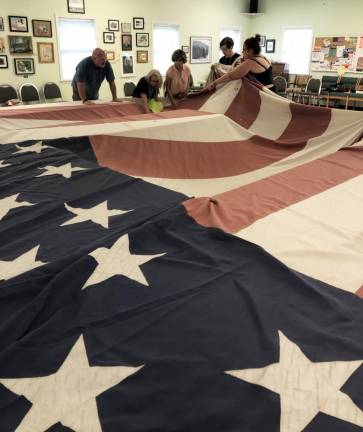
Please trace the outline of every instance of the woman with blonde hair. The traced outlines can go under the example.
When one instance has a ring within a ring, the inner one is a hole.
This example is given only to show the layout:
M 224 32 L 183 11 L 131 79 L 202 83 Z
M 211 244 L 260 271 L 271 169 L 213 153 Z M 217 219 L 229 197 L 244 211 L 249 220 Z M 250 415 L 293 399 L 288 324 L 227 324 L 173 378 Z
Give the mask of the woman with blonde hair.
M 133 97 L 141 99 L 141 100 L 145 113 L 151 112 L 149 105 L 152 100 L 159 102 L 159 92 L 162 85 L 162 77 L 159 71 L 155 69 L 153 69 L 145 76 L 140 79 L 138 83 L 133 92 Z

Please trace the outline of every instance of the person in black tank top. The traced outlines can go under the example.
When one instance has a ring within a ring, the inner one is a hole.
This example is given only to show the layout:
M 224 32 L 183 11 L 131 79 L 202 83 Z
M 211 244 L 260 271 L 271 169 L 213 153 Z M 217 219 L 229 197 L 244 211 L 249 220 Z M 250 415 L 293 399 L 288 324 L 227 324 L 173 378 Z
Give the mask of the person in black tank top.
M 260 43 L 260 35 L 255 36 L 245 40 L 243 50 L 244 58 L 242 63 L 231 71 L 222 76 L 206 86 L 206 90 L 212 91 L 218 84 L 222 84 L 233 80 L 237 80 L 247 75 L 251 75 L 263 85 L 273 90 L 274 89 L 271 63 L 264 57 L 260 55 L 261 50 Z

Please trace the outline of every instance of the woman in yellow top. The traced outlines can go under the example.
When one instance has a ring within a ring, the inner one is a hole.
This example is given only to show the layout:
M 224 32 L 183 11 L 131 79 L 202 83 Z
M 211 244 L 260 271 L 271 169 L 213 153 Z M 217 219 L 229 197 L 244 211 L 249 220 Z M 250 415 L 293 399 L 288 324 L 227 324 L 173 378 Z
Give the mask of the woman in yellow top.
M 166 71 L 166 81 L 165 85 L 167 96 L 168 96 L 173 107 L 176 108 L 177 104 L 176 100 L 181 99 L 187 97 L 190 83 L 191 72 L 189 67 L 186 65 L 187 59 L 185 52 L 179 49 L 173 52 L 171 60 L 175 63 Z

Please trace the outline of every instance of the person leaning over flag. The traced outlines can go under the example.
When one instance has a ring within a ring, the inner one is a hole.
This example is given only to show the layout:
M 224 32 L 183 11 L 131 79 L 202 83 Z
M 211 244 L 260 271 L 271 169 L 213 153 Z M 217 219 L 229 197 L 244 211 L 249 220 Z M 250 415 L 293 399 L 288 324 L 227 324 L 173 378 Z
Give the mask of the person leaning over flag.
M 186 65 L 187 59 L 185 52 L 178 48 L 173 54 L 171 60 L 175 63 L 171 66 L 170 66 L 166 73 L 166 83 L 165 81 L 166 92 L 165 92 L 169 99 L 173 108 L 177 108 L 177 104 L 176 100 L 186 98 L 188 94 L 190 84 L 191 74 L 190 68 Z
M 217 85 L 231 81 L 240 79 L 248 74 L 252 76 L 256 79 L 263 85 L 271 89 L 273 88 L 272 67 L 270 61 L 265 57 L 260 55 L 261 50 L 260 43 L 260 35 L 255 36 L 245 40 L 243 48 L 243 60 L 241 64 L 219 78 L 208 84 L 205 88 L 210 91 L 216 88 Z
M 76 72 L 72 81 L 73 95 L 72 97 L 73 101 L 81 101 L 88 104 L 93 103 L 92 100 L 97 100 L 99 97 L 99 89 L 105 77 L 109 84 L 112 96 L 112 102 L 118 102 L 123 101 L 117 97 L 117 91 L 115 83 L 115 78 L 111 64 L 107 61 L 106 52 L 99 48 L 95 48 L 92 53 L 92 56 L 87 57 L 80 61 L 76 68 Z
M 153 69 L 145 76 L 140 79 L 138 83 L 133 92 L 133 98 L 140 98 L 144 109 L 145 113 L 151 112 L 150 105 L 150 101 L 155 100 L 157 103 L 159 100 L 159 93 L 162 83 L 162 77 L 159 71 L 155 69 Z

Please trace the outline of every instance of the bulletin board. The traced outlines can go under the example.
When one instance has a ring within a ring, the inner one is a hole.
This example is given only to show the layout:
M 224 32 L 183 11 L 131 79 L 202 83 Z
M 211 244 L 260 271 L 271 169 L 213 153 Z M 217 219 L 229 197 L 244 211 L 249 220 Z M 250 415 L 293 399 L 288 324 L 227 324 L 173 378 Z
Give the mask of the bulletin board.
M 315 37 L 311 60 L 311 71 L 336 71 L 343 66 L 348 71 L 355 72 L 359 66 L 363 72 L 363 36 L 359 37 Z

